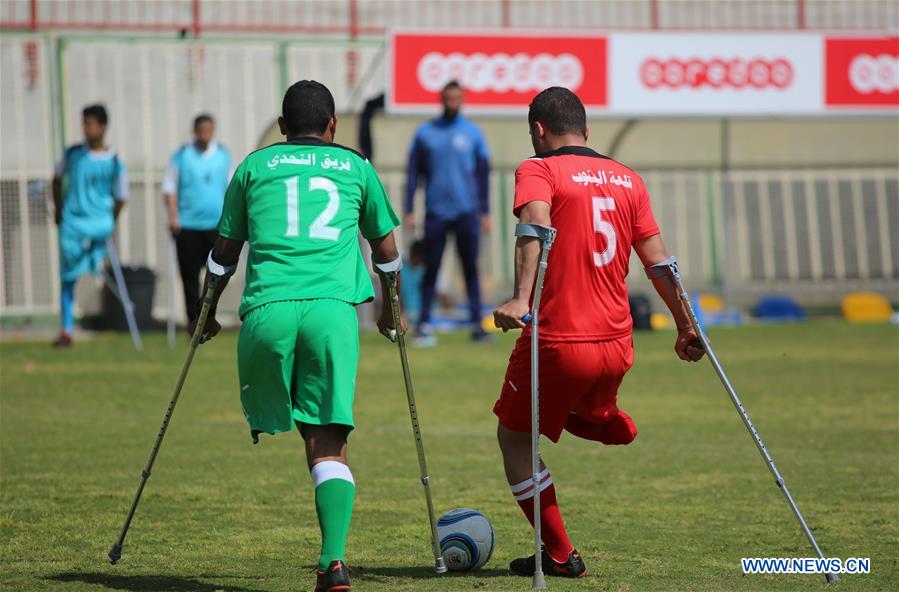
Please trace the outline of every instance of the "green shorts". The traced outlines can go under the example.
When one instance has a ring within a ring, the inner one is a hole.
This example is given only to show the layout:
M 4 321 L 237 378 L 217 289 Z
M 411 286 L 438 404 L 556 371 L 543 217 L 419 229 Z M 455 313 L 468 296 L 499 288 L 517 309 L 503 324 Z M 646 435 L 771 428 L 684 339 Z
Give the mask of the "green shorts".
M 341 424 L 352 430 L 354 426 L 352 410 L 359 351 L 358 321 L 354 305 L 331 298 L 272 302 L 250 310 L 244 317 L 238 343 L 238 368 L 241 403 L 255 444 L 261 432 L 272 434 L 291 430 L 299 423 L 318 425 Z

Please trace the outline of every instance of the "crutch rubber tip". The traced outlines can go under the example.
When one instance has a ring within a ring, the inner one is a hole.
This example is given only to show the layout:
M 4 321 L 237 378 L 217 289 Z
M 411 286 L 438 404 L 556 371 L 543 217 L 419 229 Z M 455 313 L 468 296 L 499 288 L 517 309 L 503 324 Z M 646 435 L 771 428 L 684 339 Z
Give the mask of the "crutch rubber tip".
M 839 579 L 837 575 L 832 573 L 827 573 L 826 575 L 825 573 L 826 581 L 829 583 L 833 583 L 837 581 Z
M 108 555 L 109 559 L 112 565 L 115 565 L 121 557 L 122 551 L 122 545 L 116 544 L 109 550 Z
M 535 571 L 532 582 L 532 589 L 539 590 L 546 589 L 545 577 L 542 571 Z
M 435 564 L 435 572 L 440 574 L 447 573 L 447 567 L 445 563 L 444 558 L 441 556 L 436 559 Z

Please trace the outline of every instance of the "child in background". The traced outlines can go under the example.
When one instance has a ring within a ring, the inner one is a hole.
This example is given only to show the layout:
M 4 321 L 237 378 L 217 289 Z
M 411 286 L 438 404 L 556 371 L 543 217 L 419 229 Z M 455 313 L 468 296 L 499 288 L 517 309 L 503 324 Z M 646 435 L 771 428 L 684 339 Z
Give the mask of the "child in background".
M 411 246 L 407 262 L 403 269 L 403 278 L 401 288 L 401 295 L 403 306 L 403 311 L 407 314 L 410 324 L 416 323 L 419 317 L 421 309 L 422 285 L 425 269 L 424 240 L 417 240 Z

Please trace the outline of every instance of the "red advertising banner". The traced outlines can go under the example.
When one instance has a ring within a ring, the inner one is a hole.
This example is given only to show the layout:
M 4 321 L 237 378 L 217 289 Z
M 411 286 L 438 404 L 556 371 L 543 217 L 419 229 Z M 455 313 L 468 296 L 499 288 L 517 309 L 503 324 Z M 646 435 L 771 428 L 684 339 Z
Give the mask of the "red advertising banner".
M 869 38 L 828 38 L 825 42 L 825 67 L 826 71 L 825 102 L 827 107 L 867 108 L 874 107 L 899 107 L 899 37 Z
M 472 35 L 396 32 L 392 36 L 388 93 L 388 108 L 394 112 L 434 112 L 439 101 L 439 91 L 448 82 L 456 79 L 466 90 L 466 106 L 469 111 L 504 112 L 525 112 L 534 95 L 548 86 L 565 86 L 578 94 L 588 110 L 607 107 L 607 42 L 604 37 L 571 35 L 555 36 L 548 34 L 476 34 Z
M 812 32 L 754 32 L 732 33 L 688 32 L 618 32 L 599 35 L 547 32 L 495 31 L 463 34 L 435 31 L 393 31 L 388 62 L 387 107 L 390 112 L 431 114 L 439 111 L 439 92 L 448 81 L 457 80 L 466 90 L 466 112 L 475 113 L 523 114 L 535 94 L 550 86 L 564 86 L 578 94 L 590 114 L 624 117 L 659 116 L 817 116 L 855 114 L 893 114 L 899 107 L 899 36 L 841 36 Z

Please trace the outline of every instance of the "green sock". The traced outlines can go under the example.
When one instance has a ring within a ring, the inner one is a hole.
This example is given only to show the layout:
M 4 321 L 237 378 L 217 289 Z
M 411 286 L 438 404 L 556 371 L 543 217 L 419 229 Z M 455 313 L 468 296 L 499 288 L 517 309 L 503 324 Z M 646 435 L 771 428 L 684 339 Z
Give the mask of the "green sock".
M 315 497 L 316 507 L 322 539 L 319 568 L 326 569 L 333 560 L 345 560 L 345 548 L 355 495 L 355 485 L 349 469 L 346 465 L 335 461 L 326 461 L 313 466 L 312 476 L 315 486 Z

